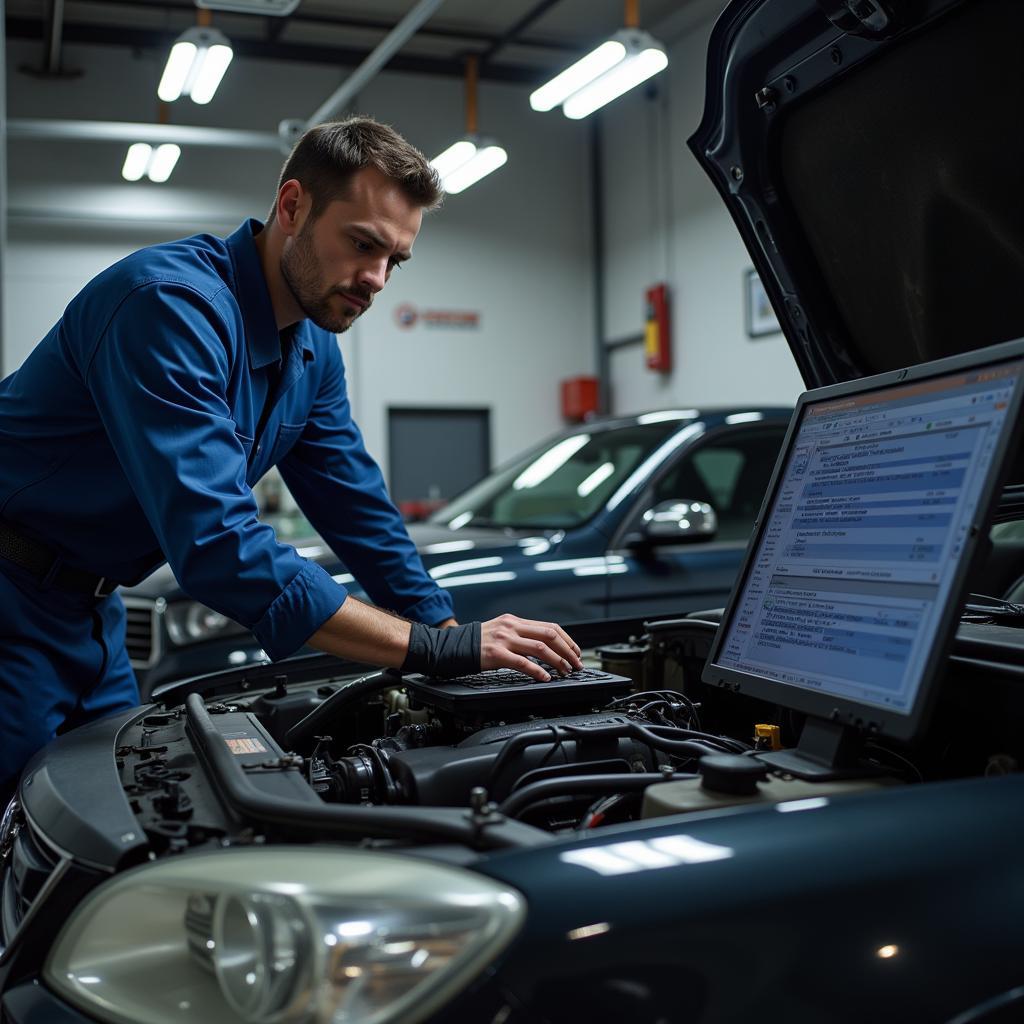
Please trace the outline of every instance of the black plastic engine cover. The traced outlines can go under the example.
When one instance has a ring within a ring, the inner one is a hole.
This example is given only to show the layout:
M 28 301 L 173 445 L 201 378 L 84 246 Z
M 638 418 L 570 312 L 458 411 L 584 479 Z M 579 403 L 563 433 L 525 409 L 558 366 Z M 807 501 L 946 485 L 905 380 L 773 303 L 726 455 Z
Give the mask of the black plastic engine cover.
M 655 759 L 649 747 L 630 738 L 596 739 L 541 743 L 523 749 L 503 767 L 499 777 L 491 780 L 493 767 L 506 741 L 515 736 L 553 726 L 597 727 L 628 723 L 624 715 L 598 713 L 524 722 L 481 730 L 454 746 L 431 747 L 389 752 L 387 765 L 407 802 L 425 805 L 462 806 L 468 803 L 471 790 L 479 785 L 487 788 L 490 799 L 502 799 L 525 773 L 542 768 L 557 769 L 561 766 L 592 766 L 599 763 L 602 771 L 647 771 L 654 767 Z

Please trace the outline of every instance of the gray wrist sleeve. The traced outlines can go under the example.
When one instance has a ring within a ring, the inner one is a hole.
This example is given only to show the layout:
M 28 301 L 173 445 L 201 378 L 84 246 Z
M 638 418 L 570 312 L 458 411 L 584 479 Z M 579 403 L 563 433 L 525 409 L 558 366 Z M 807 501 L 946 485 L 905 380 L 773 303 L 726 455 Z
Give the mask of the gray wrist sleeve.
M 420 673 L 431 676 L 450 677 L 478 672 L 481 668 L 481 622 L 472 622 L 443 629 L 412 623 L 407 657 L 401 667 L 403 671 Z

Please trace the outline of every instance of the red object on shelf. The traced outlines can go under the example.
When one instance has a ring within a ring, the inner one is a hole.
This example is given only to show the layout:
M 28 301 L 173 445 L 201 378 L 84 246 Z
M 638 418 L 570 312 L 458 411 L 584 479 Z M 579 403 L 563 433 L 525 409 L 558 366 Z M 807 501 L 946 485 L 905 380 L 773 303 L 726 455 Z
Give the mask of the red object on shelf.
M 646 308 L 644 341 L 645 345 L 645 360 L 647 368 L 661 372 L 671 371 L 671 335 L 668 291 L 667 284 L 661 283 L 645 290 L 645 304 Z
M 568 420 L 574 422 L 582 421 L 598 411 L 598 378 L 593 376 L 580 376 L 566 379 L 561 382 L 561 406 L 563 416 Z

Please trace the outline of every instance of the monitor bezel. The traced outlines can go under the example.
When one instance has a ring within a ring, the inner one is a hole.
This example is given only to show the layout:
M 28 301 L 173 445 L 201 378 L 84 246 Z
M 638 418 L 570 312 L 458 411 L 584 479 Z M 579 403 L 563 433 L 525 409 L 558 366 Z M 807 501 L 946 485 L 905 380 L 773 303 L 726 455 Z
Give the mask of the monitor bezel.
M 1002 433 L 978 501 L 947 603 L 939 620 L 934 643 L 926 661 L 915 700 L 906 713 L 827 694 L 715 664 L 753 565 L 753 557 L 765 528 L 768 514 L 792 454 L 792 444 L 808 406 L 852 395 L 861 396 L 893 386 L 910 384 L 947 375 L 1024 360 L 1024 337 L 974 351 L 806 392 L 799 397 L 736 579 L 702 673 L 703 682 L 827 720 L 862 733 L 910 742 L 920 735 L 930 715 L 941 681 L 940 673 L 952 647 L 966 592 L 979 551 L 988 545 L 988 528 L 1009 467 L 1010 457 L 1021 437 L 1021 408 L 1024 401 L 1024 372 L 1014 391 L 1007 414 L 1008 427 Z

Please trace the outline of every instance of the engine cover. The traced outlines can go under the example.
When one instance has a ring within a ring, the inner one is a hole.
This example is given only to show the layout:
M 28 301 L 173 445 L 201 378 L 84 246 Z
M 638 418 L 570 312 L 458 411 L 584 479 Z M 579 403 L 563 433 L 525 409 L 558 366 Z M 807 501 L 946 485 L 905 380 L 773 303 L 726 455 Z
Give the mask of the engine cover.
M 388 752 L 388 766 L 406 801 L 424 805 L 463 806 L 468 804 L 471 790 L 478 786 L 486 786 L 491 799 L 503 799 L 524 775 L 544 768 L 546 774 L 581 774 L 584 770 L 606 772 L 624 772 L 653 770 L 655 760 L 648 746 L 628 738 L 581 738 L 577 740 L 541 742 L 524 748 L 506 761 L 498 777 L 491 778 L 496 760 L 507 740 L 522 733 L 539 731 L 549 726 L 570 726 L 591 727 L 624 724 L 629 721 L 624 715 L 601 713 L 525 722 L 488 728 L 475 733 L 455 746 L 438 746 Z M 570 772 L 559 771 L 567 764 L 578 769 Z

